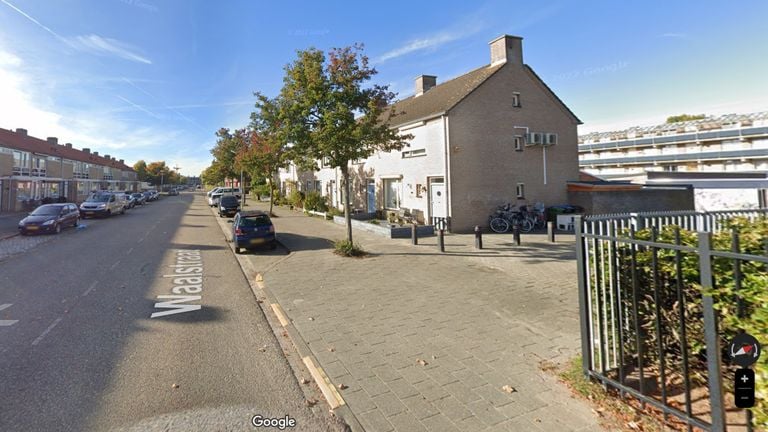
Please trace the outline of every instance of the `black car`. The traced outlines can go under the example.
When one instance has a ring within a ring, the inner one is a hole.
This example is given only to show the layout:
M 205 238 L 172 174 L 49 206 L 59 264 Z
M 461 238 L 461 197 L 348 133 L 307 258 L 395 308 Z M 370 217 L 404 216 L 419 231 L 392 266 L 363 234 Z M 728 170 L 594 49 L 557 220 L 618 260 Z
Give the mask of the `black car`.
M 218 213 L 220 217 L 229 216 L 233 216 L 239 212 L 240 208 L 240 203 L 236 196 L 231 195 L 222 196 L 219 200 L 218 209 Z
M 79 223 L 80 214 L 78 208 L 75 204 L 66 203 L 64 204 L 48 204 L 37 207 L 33 212 L 19 222 L 18 227 L 19 231 L 23 235 L 34 233 L 59 233 L 63 227 L 70 226 L 76 227 Z

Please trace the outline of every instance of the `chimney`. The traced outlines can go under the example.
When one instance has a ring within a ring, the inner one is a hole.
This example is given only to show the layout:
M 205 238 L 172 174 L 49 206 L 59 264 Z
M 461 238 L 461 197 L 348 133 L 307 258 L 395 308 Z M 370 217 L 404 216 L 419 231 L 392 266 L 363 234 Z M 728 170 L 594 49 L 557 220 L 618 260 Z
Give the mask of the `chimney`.
M 94 156 L 99 156 L 99 153 L 95 151 L 92 153 Z
M 22 128 L 17 128 L 16 131 L 16 133 L 20 135 L 25 136 L 27 135 L 27 130 Z
M 88 148 L 83 148 L 82 151 L 87 154 L 90 154 L 90 149 Z
M 489 43 L 491 52 L 491 66 L 504 63 L 512 63 L 518 65 L 523 65 L 522 46 L 522 37 L 506 35 L 503 35 L 494 40 Z
M 58 143 L 58 139 L 55 137 L 48 137 L 47 140 L 48 143 L 52 145 L 57 145 Z
M 107 159 L 110 159 L 110 155 L 109 154 L 105 154 L 103 157 Z
M 70 143 L 66 143 L 65 146 L 66 147 L 71 149 L 72 148 L 72 144 Z
M 125 164 L 124 159 L 121 159 L 120 158 L 119 163 L 123 165 Z
M 415 96 L 420 96 L 431 88 L 436 86 L 436 76 L 428 75 L 419 75 L 415 80 Z

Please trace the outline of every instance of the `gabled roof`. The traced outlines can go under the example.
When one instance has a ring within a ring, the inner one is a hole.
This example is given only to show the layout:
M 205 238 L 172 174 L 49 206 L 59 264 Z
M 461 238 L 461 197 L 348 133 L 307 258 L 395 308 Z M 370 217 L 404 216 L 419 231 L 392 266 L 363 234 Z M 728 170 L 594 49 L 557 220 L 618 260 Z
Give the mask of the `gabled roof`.
M 412 96 L 397 102 L 392 106 L 395 114 L 391 121 L 391 126 L 397 126 L 428 118 L 433 115 L 443 113 L 451 109 L 500 69 L 503 64 L 492 66 L 486 65 L 431 88 L 419 96 Z
M 109 159 L 79 150 L 65 145 L 53 144 L 47 141 L 20 133 L 0 128 L 0 146 L 8 147 L 13 149 L 31 152 L 43 155 L 59 157 L 72 160 L 116 168 L 122 171 L 134 171 L 132 168 L 116 160 Z
M 525 69 L 529 72 L 536 81 L 542 85 L 546 92 L 548 92 L 563 109 L 574 119 L 577 124 L 584 124 L 568 107 L 535 72 L 528 64 L 524 65 Z

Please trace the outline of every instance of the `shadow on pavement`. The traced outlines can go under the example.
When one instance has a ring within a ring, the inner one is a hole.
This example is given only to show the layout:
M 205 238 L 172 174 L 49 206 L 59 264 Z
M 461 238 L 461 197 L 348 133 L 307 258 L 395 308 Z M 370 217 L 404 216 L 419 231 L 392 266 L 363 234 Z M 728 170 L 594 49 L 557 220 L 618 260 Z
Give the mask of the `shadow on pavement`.
M 184 244 L 173 243 L 169 244 L 169 249 L 179 249 L 202 250 L 216 250 L 227 249 L 227 246 L 210 245 L 190 244 Z
M 333 241 L 324 238 L 304 236 L 292 233 L 278 233 L 277 236 L 279 242 L 290 252 L 299 251 L 316 250 L 333 249 Z

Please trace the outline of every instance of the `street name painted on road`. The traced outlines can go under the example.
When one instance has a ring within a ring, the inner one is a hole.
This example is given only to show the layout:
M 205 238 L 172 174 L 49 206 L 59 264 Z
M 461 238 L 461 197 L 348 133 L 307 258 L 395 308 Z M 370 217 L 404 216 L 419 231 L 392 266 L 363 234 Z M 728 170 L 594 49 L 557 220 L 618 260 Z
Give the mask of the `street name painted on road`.
M 15 324 L 19 321 L 17 320 L 0 320 L 0 327 L 6 326 L 10 326 Z M 0 305 L 0 311 L 1 311 L 8 308 L 9 307 L 13 305 L 11 304 L 4 304 Z
M 164 274 L 162 278 L 172 278 L 173 282 L 172 295 L 163 295 L 157 296 L 157 300 L 162 300 L 153 306 L 157 309 L 167 309 L 162 311 L 152 313 L 150 318 L 155 318 L 187 312 L 199 310 L 203 307 L 198 304 L 191 304 L 187 302 L 201 301 L 202 295 L 191 295 L 202 293 L 203 269 L 202 257 L 199 250 L 176 250 L 176 260 L 175 264 L 168 266 L 174 269 L 174 274 Z

